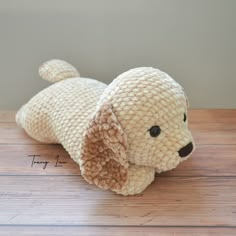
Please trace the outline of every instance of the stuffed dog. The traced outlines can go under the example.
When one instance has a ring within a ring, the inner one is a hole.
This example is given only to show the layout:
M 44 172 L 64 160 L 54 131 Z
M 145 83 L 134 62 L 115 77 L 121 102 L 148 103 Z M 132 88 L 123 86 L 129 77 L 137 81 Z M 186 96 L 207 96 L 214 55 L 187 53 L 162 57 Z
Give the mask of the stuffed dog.
M 42 78 L 51 82 L 56 82 L 33 97 L 16 113 L 16 121 L 32 138 L 44 143 L 55 143 L 62 144 L 73 160 L 79 164 L 82 175 L 86 181 L 104 189 L 108 189 L 123 195 L 131 195 L 140 193 L 154 180 L 155 172 L 161 172 L 173 169 L 181 162 L 187 159 L 194 150 L 194 142 L 188 127 L 187 108 L 188 102 L 182 87 L 167 74 L 157 69 L 146 67 L 132 69 L 118 76 L 111 84 L 107 85 L 96 80 L 80 77 L 79 72 L 70 64 L 61 60 L 52 60 L 44 63 L 39 69 L 39 73 Z

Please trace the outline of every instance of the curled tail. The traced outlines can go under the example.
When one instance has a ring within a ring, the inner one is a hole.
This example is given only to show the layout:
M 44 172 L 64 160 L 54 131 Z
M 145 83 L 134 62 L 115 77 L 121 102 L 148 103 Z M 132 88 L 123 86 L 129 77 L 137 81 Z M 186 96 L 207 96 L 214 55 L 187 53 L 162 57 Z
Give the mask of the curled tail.
M 39 68 L 39 73 L 40 77 L 46 80 L 51 82 L 55 82 L 69 78 L 77 77 L 81 76 L 80 75 L 76 68 L 74 67 L 70 64 L 65 61 L 56 59 L 54 59 L 52 60 L 46 61 L 46 62 L 42 64 Z

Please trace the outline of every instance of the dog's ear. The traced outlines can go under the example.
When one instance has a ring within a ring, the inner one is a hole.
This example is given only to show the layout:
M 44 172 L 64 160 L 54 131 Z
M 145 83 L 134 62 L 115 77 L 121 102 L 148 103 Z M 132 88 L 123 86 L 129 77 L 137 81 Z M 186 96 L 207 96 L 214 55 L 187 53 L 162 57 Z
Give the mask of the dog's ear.
M 81 172 L 84 178 L 90 183 L 96 184 L 99 187 L 105 189 L 117 190 L 121 189 L 127 180 L 127 176 L 128 162 L 126 153 L 127 149 L 127 138 L 125 133 L 119 123 L 109 104 L 103 104 L 100 108 L 96 113 L 90 122 L 85 132 L 81 145 L 81 156 L 80 160 Z

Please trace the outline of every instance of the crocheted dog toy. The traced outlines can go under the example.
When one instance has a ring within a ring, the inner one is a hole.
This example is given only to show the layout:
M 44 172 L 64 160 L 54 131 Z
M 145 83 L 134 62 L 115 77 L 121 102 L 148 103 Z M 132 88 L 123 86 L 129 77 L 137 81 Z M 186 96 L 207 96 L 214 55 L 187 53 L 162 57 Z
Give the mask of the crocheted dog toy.
M 108 189 L 123 195 L 131 195 L 140 193 L 154 180 L 155 172 L 161 172 L 173 169 L 181 162 L 189 157 L 194 148 L 194 142 L 187 125 L 187 99 L 181 86 L 167 74 L 157 69 L 146 67 L 132 69 L 120 75 L 108 85 L 92 79 L 80 77 L 79 72 L 71 65 L 64 61 L 58 60 L 51 60 L 43 64 L 39 69 L 39 73 L 42 78 L 55 83 L 37 94 L 19 110 L 16 116 L 17 123 L 33 138 L 44 143 L 61 143 L 73 160 L 79 164 L 82 175 L 86 181 L 104 189 Z

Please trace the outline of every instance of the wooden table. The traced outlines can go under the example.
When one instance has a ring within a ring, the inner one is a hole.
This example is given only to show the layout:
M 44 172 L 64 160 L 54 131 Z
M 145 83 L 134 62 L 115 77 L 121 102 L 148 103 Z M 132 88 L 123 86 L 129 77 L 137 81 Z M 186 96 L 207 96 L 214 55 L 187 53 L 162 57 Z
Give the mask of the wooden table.
M 0 235 L 82 235 L 94 235 L 98 236 L 117 235 L 139 236 L 150 235 L 236 235 L 236 110 L 191 110 L 189 114 L 189 121 L 197 146 L 196 150 L 191 159 L 183 163 L 175 170 L 158 175 L 154 183 L 142 194 L 135 196 L 124 197 L 116 195 L 109 191 L 104 191 L 86 183 L 81 177 L 78 165 L 74 163 L 60 145 L 50 145 L 40 144 L 26 135 L 22 129 L 18 128 L 14 120 L 15 112 L 0 112 Z

